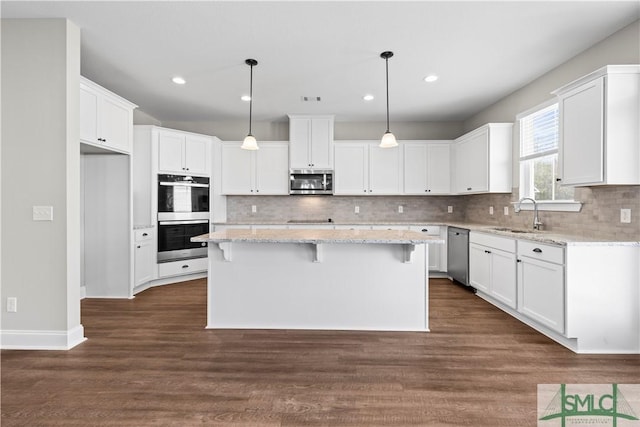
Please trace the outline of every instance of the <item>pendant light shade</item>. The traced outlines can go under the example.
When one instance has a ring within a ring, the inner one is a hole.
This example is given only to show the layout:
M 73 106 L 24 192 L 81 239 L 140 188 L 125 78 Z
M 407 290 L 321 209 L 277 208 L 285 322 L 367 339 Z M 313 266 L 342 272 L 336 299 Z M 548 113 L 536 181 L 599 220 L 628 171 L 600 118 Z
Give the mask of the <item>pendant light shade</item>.
M 398 146 L 397 141 L 394 135 L 389 129 L 389 104 L 388 63 L 389 58 L 393 57 L 394 53 L 390 51 L 386 51 L 381 53 L 381 58 L 385 59 L 386 68 L 386 121 L 387 127 L 386 131 L 381 140 L 380 147 L 383 148 L 390 148 Z
M 252 105 L 253 97 L 252 93 L 253 79 L 253 67 L 259 63 L 254 59 L 246 59 L 245 63 L 250 66 L 250 94 L 249 107 L 250 105 L 249 114 L 249 131 L 243 142 L 241 146 L 242 149 L 251 150 L 259 150 L 256 139 L 252 134 Z

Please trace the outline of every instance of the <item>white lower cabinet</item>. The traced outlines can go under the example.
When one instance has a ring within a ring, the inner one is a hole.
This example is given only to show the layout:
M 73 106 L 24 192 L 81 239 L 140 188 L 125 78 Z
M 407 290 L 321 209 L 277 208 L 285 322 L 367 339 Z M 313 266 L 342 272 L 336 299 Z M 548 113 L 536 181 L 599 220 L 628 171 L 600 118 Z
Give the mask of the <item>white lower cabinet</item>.
M 140 229 L 135 231 L 134 258 L 134 286 L 139 286 L 154 279 L 155 260 L 156 251 L 153 242 L 153 229 Z
M 470 232 L 469 249 L 469 275 L 470 285 L 478 291 L 487 295 L 514 309 L 516 308 L 516 241 L 512 239 L 479 233 Z
M 518 244 L 518 311 L 526 316 L 559 333 L 565 333 L 565 296 L 564 263 L 564 249 L 559 247 L 520 240 Z
M 196 273 L 207 271 L 208 267 L 208 258 L 200 258 L 178 261 L 162 263 L 158 264 L 158 274 L 160 278 L 174 276 Z

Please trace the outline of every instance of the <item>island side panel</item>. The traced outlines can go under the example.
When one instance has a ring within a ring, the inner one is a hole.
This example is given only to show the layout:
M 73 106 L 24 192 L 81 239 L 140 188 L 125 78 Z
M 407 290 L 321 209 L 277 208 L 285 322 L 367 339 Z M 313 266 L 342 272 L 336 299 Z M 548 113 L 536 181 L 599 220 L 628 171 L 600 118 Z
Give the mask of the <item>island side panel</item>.
M 225 261 L 217 244 L 211 242 L 209 252 L 208 306 L 208 328 L 255 329 L 296 329 L 428 331 L 428 248 L 426 244 L 417 244 L 410 263 L 405 262 L 404 244 L 324 243 L 321 248 L 323 261 L 314 263 L 315 245 L 299 243 L 253 243 L 233 242 L 231 246 L 231 261 Z

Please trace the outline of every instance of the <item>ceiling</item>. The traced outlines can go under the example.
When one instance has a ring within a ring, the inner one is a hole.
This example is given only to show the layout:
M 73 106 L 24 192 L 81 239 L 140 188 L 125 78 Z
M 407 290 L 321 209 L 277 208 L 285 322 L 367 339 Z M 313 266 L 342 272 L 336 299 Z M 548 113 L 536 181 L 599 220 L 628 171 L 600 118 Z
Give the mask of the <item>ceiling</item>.
M 385 62 L 379 54 L 388 49 L 396 54 L 389 61 L 389 97 L 391 121 L 462 121 L 545 73 L 640 17 L 640 1 L 599 1 L 494 1 L 278 1 L 179 1 L 117 1 L 107 2 L 85 1 L 1 1 L 2 18 L 68 18 L 82 29 L 82 74 L 139 105 L 139 109 L 161 121 L 218 121 L 245 120 L 250 106 L 239 97 L 249 92 L 249 69 L 244 60 L 255 57 L 253 117 L 255 121 L 283 121 L 292 113 L 335 114 L 337 121 L 383 121 L 385 117 Z M 170 80 L 179 74 L 188 82 L 180 87 Z M 425 84 L 424 77 L 435 72 L 440 80 Z M 302 97 L 322 97 L 320 102 L 301 102 Z M 362 98 L 367 93 L 376 97 L 367 103 Z

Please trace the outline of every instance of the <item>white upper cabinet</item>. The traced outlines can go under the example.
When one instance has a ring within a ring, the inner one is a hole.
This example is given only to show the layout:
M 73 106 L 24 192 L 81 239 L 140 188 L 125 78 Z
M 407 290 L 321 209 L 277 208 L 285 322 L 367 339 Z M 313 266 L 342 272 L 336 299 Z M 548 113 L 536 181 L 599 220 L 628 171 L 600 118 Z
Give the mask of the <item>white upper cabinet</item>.
M 334 116 L 316 116 L 290 115 L 290 136 L 289 134 L 290 143 L 289 152 L 291 169 L 333 169 L 333 142 Z
M 560 179 L 563 185 L 636 185 L 640 183 L 640 65 L 621 65 L 604 67 L 553 92 L 558 97 L 560 116 Z
M 342 142 L 335 144 L 334 153 L 334 194 L 341 195 L 401 195 L 402 157 L 400 148 L 379 148 L 379 141 L 354 141 Z
M 80 83 L 80 142 L 107 150 L 130 154 L 133 136 L 133 111 L 137 106 L 85 78 L 81 76 Z
M 427 195 L 450 194 L 451 190 L 450 179 L 450 159 L 451 141 L 437 141 L 423 142 L 417 141 L 402 143 L 402 147 L 404 159 L 403 182 L 404 194 L 423 195 Z
M 195 174 L 209 176 L 211 172 L 211 153 L 211 138 L 203 136 L 177 131 L 162 130 L 159 132 L 158 145 L 158 172 L 162 173 Z
M 454 172 L 455 192 L 459 194 L 480 193 L 510 193 L 512 189 L 512 123 L 490 123 L 460 137 L 455 140 Z
M 222 194 L 229 195 L 286 195 L 290 192 L 288 186 L 289 182 L 288 165 L 289 144 L 285 142 L 263 142 L 259 144 L 260 149 L 256 151 L 244 150 L 240 148 L 242 142 L 223 142 L 222 147 Z

